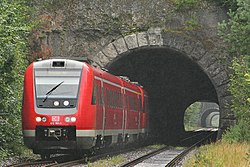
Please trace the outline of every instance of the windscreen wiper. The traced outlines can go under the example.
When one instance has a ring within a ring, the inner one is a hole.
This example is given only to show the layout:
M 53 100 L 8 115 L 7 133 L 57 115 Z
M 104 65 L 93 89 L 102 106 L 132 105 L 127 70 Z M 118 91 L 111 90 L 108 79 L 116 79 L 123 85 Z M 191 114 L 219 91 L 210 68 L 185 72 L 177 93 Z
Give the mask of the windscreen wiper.
M 45 102 L 50 94 L 61 85 L 64 81 L 61 82 L 54 87 L 49 91 L 46 93 L 46 97 L 44 98 L 43 102 Z

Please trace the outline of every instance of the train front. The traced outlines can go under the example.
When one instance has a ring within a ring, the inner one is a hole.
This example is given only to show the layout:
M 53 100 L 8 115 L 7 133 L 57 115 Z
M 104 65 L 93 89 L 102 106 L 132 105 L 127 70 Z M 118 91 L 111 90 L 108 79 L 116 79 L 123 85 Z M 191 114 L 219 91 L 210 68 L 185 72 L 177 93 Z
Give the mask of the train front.
M 68 153 L 77 149 L 76 136 L 76 127 L 78 116 L 78 100 L 81 80 L 83 63 L 77 61 L 58 59 L 52 59 L 33 63 L 28 67 L 25 74 L 24 89 L 22 116 L 24 144 L 33 150 L 34 153 L 43 155 L 49 155 L 52 153 Z

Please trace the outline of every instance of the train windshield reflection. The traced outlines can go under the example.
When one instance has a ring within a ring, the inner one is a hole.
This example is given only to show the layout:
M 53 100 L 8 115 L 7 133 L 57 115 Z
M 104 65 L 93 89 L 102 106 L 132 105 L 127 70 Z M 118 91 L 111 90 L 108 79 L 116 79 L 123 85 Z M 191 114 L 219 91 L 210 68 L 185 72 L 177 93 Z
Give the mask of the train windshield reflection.
M 55 75 L 51 76 L 44 76 L 37 74 L 35 77 L 35 82 L 36 98 L 41 98 L 45 99 L 50 98 L 68 98 L 73 99 L 77 98 L 78 94 L 79 85 L 80 79 L 80 72 L 79 75 L 66 76 L 60 75 L 59 71 L 57 76 L 54 72 L 53 74 Z

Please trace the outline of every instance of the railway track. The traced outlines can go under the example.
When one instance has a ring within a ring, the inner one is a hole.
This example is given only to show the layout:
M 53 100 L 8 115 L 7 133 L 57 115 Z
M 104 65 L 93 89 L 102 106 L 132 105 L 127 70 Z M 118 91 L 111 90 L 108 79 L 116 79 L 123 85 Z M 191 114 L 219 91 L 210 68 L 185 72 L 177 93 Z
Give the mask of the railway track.
M 135 149 L 139 148 L 139 146 L 137 147 L 125 149 L 115 150 L 111 151 L 109 150 L 102 153 L 100 153 L 97 155 L 92 155 L 84 156 L 81 158 L 77 158 L 69 160 L 56 160 L 58 157 L 54 158 L 55 160 L 47 161 L 38 160 L 38 161 L 24 163 L 11 165 L 7 166 L 8 167 L 70 167 L 75 165 L 86 164 L 89 162 L 94 162 L 100 159 L 103 159 L 107 157 L 111 157 L 117 155 L 135 150 Z M 59 155 L 60 159 L 62 158 Z
M 112 153 L 107 153 L 94 156 L 88 157 L 85 156 L 85 157 L 77 159 L 67 161 L 67 159 L 65 162 L 61 162 L 56 160 L 49 161 L 45 161 L 39 160 L 40 161 L 29 162 L 18 164 L 16 164 L 8 166 L 9 167 L 70 167 L 76 165 L 83 164 L 87 164 L 88 162 L 92 162 L 98 160 L 98 159 L 106 157 L 108 155 L 118 154 L 118 152 L 114 152 Z
M 196 147 L 199 146 L 204 143 L 211 140 L 212 136 L 218 132 L 211 132 L 210 134 L 205 137 L 201 140 L 195 143 L 191 146 L 187 148 L 177 148 L 166 146 L 149 153 L 129 162 L 122 164 L 121 167 L 129 167 L 134 166 L 138 167 L 151 166 L 164 166 L 170 167 L 177 166 L 179 162 L 183 159 L 184 156 Z M 29 166 L 34 167 L 32 166 L 40 167 L 38 166 L 47 167 L 70 167 L 75 165 L 86 164 L 89 162 L 94 162 L 98 160 L 128 152 L 133 151 L 136 149 L 134 148 L 130 148 L 130 149 L 105 152 L 97 155 L 91 156 L 86 156 L 82 158 L 70 160 L 65 162 L 60 162 L 56 160 L 50 161 L 40 161 L 11 165 L 11 167 L 25 167 Z M 183 140 L 189 140 L 192 138 L 190 137 L 186 139 Z M 197 135 L 194 136 L 197 137 Z
M 27 162 L 19 164 L 16 164 L 8 166 L 9 167 L 43 167 L 51 165 L 55 165 L 58 163 L 55 161 L 36 161 L 34 162 Z
M 185 149 L 175 149 L 167 147 L 165 147 L 138 158 L 132 161 L 126 163 L 121 166 L 122 167 L 133 167 L 131 166 L 139 167 L 143 167 L 147 166 L 148 167 L 152 166 L 167 167 L 171 167 L 178 166 L 179 162 L 191 151 L 195 148 L 207 142 L 211 142 L 212 137 L 218 132 L 211 132 L 211 133 L 197 142 L 195 143 L 191 146 Z

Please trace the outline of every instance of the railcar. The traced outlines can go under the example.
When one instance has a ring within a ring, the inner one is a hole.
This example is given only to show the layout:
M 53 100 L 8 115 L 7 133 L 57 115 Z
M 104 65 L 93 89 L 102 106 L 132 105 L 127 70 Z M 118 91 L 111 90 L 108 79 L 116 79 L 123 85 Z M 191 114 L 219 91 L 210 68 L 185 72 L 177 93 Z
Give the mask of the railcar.
M 24 87 L 22 113 L 22 123 L 24 144 L 36 154 L 40 154 L 44 158 L 48 158 L 50 154 L 59 153 L 81 153 L 87 150 L 105 147 L 117 144 L 133 142 L 144 139 L 147 135 L 148 131 L 148 112 L 147 93 L 139 86 L 102 70 L 92 67 L 88 63 L 65 59 L 51 59 L 44 60 L 30 64 L 25 73 L 24 80 Z

